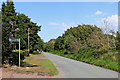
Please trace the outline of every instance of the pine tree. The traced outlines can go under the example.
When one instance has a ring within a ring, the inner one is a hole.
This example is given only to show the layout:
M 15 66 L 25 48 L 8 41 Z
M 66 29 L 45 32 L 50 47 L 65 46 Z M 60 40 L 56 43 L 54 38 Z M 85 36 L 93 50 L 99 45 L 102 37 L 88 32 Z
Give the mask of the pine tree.
M 10 35 L 11 26 L 10 21 L 13 21 L 13 27 L 16 22 L 15 21 L 16 12 L 15 14 L 15 12 L 14 5 L 12 1 L 7 1 L 7 3 L 6 5 L 3 1 L 2 8 L 2 51 L 3 55 L 2 53 L 3 57 L 2 59 L 3 63 L 5 63 L 3 62 L 8 63 L 9 57 L 11 53 L 10 45 L 9 40 L 9 35 L 10 37 L 9 33 Z
M 36 50 L 42 48 L 43 44 L 43 41 L 41 39 L 38 35 L 38 33 L 37 35 L 38 31 L 40 31 L 41 26 L 38 26 L 37 23 L 32 22 L 30 21 L 31 19 L 27 16 L 24 14 L 17 13 L 15 10 L 14 4 L 12 0 L 7 0 L 7 1 L 5 4 L 3 1 L 2 8 L 2 51 L 3 57 L 2 59 L 3 63 L 8 63 L 10 56 L 11 58 L 13 57 L 11 53 L 12 53 L 11 44 L 9 41 L 9 38 L 13 38 L 11 36 L 11 30 L 13 31 L 17 28 L 19 28 L 20 31 L 18 32 L 14 32 L 14 34 L 12 33 L 15 39 L 16 37 L 17 39 L 20 38 L 21 40 L 21 49 L 27 49 L 28 47 L 28 28 L 30 28 L 30 45 L 31 53 Z M 40 44 L 41 42 L 42 44 Z

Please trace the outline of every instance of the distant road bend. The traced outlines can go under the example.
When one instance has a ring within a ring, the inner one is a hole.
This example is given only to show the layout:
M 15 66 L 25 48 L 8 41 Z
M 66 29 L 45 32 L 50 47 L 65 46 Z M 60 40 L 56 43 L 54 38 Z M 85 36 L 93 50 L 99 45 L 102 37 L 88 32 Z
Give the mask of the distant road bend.
M 66 58 L 56 55 L 44 52 L 43 53 L 44 55 L 54 63 L 57 68 L 60 72 L 60 78 L 118 78 L 118 73 L 113 71 L 102 68 L 88 64 L 78 61 L 77 61 L 70 59 Z

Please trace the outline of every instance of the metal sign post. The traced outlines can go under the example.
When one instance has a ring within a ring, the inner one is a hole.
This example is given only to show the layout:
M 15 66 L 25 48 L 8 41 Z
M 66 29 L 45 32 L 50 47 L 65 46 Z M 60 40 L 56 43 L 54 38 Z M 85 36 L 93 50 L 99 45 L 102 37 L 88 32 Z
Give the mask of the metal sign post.
M 20 37 L 19 39 L 19 68 L 20 66 Z
M 19 42 L 19 68 L 20 66 L 20 38 L 18 39 L 9 39 L 10 42 L 13 43 Z

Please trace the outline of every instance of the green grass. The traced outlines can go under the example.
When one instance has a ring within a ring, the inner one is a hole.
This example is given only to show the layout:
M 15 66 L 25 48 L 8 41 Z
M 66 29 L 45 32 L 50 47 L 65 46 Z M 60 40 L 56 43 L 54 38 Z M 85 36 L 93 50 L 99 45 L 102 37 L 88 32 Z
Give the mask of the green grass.
M 34 71 L 30 70 L 26 70 L 26 72 L 30 73 L 34 73 Z
M 30 54 L 30 57 L 38 57 L 36 56 L 41 57 L 45 57 L 45 55 L 41 54 L 37 54 L 33 55 L 35 54 Z
M 68 54 L 64 55 L 64 51 L 59 50 L 61 51 L 57 50 L 55 51 L 51 51 L 50 53 L 58 55 L 69 58 L 80 61 L 94 65 L 99 66 L 104 68 L 113 70 L 118 72 L 118 53 L 114 51 L 113 52 L 109 52 L 105 54 L 99 56 L 101 57 L 97 58 L 96 58 L 92 56 L 89 56 L 87 55 L 91 53 L 87 52 L 84 52 L 84 55 L 83 52 L 75 54 Z
M 57 69 L 51 61 L 47 59 L 33 59 L 27 58 L 23 61 L 25 62 L 32 65 L 33 64 L 35 64 L 39 66 L 40 68 L 37 69 L 37 72 L 40 72 L 47 73 L 51 76 L 53 76 L 57 74 L 58 74 L 58 70 Z
M 50 60 L 45 57 L 46 56 L 40 53 L 37 54 L 30 54 L 30 56 L 25 58 L 24 60 L 21 60 L 21 67 L 20 68 L 18 67 L 14 68 L 14 66 L 11 66 L 10 69 L 13 70 L 14 70 L 20 73 L 38 73 L 40 75 L 53 76 L 58 74 L 59 72 L 55 66 Z M 39 58 L 34 58 L 36 57 L 41 57 Z M 18 52 L 18 50 L 15 51 Z M 22 49 L 21 52 L 23 51 Z
M 27 70 L 28 72 L 32 72 L 33 74 L 33 72 L 42 73 L 46 73 L 50 76 L 53 76 L 58 74 L 59 72 L 55 66 L 50 60 L 46 59 L 35 59 L 28 58 L 24 59 L 23 63 L 24 62 L 31 65 L 34 64 L 38 65 L 38 67 L 30 69 L 31 70 Z M 33 57 L 40 56 L 46 57 L 41 54 L 38 55 L 29 55 Z
M 22 50 L 20 50 L 21 53 L 25 51 L 29 51 L 26 49 Z M 19 52 L 18 48 L 17 50 L 16 48 L 16 52 Z M 12 52 L 15 52 L 15 50 L 12 50 Z

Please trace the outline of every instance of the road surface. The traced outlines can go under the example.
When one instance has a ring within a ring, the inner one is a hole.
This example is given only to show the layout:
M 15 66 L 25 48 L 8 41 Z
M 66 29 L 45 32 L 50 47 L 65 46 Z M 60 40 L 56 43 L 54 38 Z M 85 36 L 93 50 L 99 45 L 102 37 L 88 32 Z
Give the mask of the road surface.
M 118 78 L 118 73 L 113 71 L 102 68 L 88 64 L 78 61 L 77 61 L 70 59 L 66 58 L 56 55 L 44 52 L 43 53 L 44 55 L 53 62 L 59 71 L 60 73 L 60 78 Z

